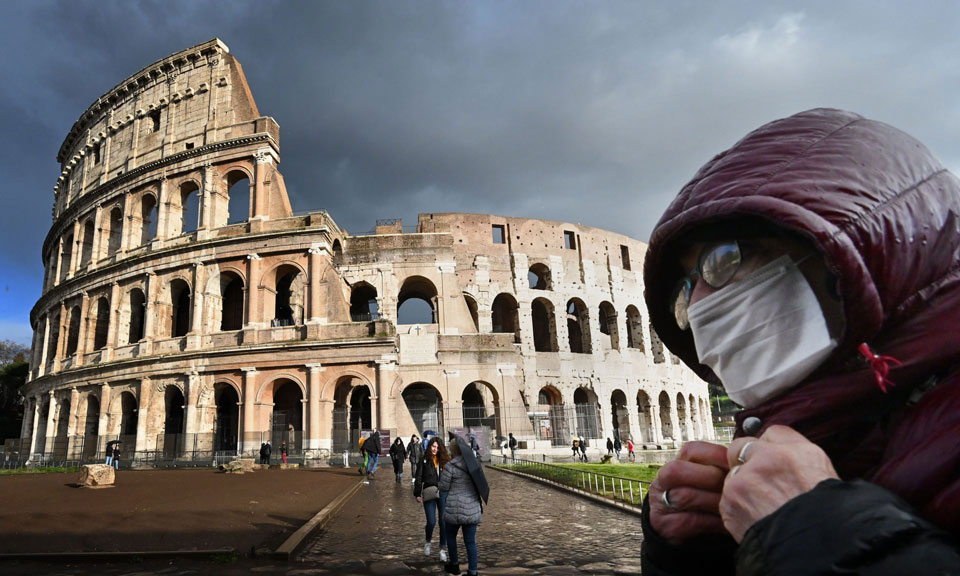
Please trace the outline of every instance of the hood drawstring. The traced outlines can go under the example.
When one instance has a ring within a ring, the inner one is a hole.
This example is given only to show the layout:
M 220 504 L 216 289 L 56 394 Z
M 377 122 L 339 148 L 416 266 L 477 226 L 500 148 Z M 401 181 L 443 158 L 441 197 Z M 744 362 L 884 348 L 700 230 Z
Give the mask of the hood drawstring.
M 887 378 L 891 365 L 898 366 L 902 364 L 899 360 L 890 356 L 877 355 L 871 349 L 867 343 L 862 343 L 858 348 L 859 353 L 867 360 L 873 372 L 878 386 L 883 393 L 888 393 L 888 389 L 896 386 L 895 383 Z

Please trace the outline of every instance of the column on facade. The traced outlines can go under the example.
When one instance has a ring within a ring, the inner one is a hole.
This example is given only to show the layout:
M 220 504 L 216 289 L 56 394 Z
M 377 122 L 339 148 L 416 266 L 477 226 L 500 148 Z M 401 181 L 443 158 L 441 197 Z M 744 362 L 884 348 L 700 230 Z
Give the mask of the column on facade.
M 205 280 L 205 270 L 204 266 L 200 261 L 194 264 L 193 278 L 192 303 L 189 332 L 202 335 L 204 333 L 203 326 L 203 292 L 202 287 Z
M 144 285 L 146 294 L 145 295 L 144 332 L 144 342 L 140 342 L 141 350 L 146 347 L 148 353 L 150 344 L 155 338 L 156 294 L 159 290 L 156 274 L 152 272 L 147 272 Z
M 106 436 L 110 434 L 109 423 L 109 407 L 111 399 L 111 388 L 109 384 L 105 382 L 100 385 L 100 411 L 98 425 L 98 437 L 102 443 Z
M 323 247 L 315 246 L 308 249 L 309 261 L 309 313 L 307 323 L 319 323 L 321 320 L 321 309 L 320 280 L 322 268 L 322 256 L 324 252 Z
M 248 289 L 247 290 L 247 318 L 244 328 L 253 328 L 258 326 L 261 318 L 259 307 L 260 293 L 259 295 L 260 271 L 262 260 L 258 254 L 252 253 L 247 256 L 248 265 L 247 276 Z
M 259 149 L 255 156 L 254 190 L 253 213 L 250 219 L 263 219 L 268 217 L 268 210 L 265 186 L 266 177 L 272 168 L 273 164 L 273 157 L 268 149 Z
M 81 298 L 80 318 L 78 338 L 74 366 L 78 366 L 83 364 L 84 355 L 88 352 L 87 347 L 87 338 L 89 319 L 89 294 L 84 291 Z
M 80 258 L 80 248 L 79 237 L 81 229 L 79 219 L 73 221 L 73 230 L 71 252 L 71 259 L 68 270 L 69 277 L 74 277 Z
M 185 421 L 184 432 L 188 435 L 197 433 L 197 403 L 200 390 L 201 380 L 198 371 L 191 371 L 187 373 L 187 379 L 184 397 L 185 401 L 185 408 L 184 415 Z M 190 445 L 191 440 L 187 439 L 187 445 Z
M 201 216 L 200 229 L 209 230 L 213 225 L 211 218 L 213 210 L 214 197 L 217 192 L 214 188 L 213 180 L 214 170 L 212 164 L 207 163 L 202 166 L 202 179 Z
M 645 439 L 645 435 L 640 422 L 638 410 L 630 408 L 630 401 L 628 397 L 626 409 L 627 409 L 631 438 L 635 444 L 641 444 Z M 624 444 L 625 446 L 627 438 L 622 438 Z
M 376 426 L 379 429 L 396 429 L 395 415 L 390 404 L 390 389 L 396 377 L 396 365 L 393 361 L 383 362 L 378 361 L 376 364 L 376 383 L 377 395 L 376 402 L 378 415 Z
M 670 420 L 673 439 L 675 443 L 675 446 L 679 446 L 682 440 L 682 437 L 679 426 L 679 418 L 676 400 L 676 398 L 670 398 Z
M 57 346 L 55 351 L 53 371 L 59 371 L 60 360 L 63 356 L 66 348 L 66 327 L 68 326 L 67 321 L 66 305 L 65 301 L 61 301 L 58 326 L 55 327 L 58 332 Z
M 322 366 L 319 362 L 305 365 L 309 372 L 308 377 L 308 422 L 307 433 L 304 443 L 307 450 L 315 450 L 320 448 L 320 440 L 322 436 L 321 419 L 321 404 L 320 400 L 321 382 L 321 374 Z
M 79 451 L 76 444 L 78 435 L 83 439 L 83 433 L 78 434 L 77 429 L 79 412 L 78 408 L 79 398 L 79 392 L 75 386 L 70 389 L 70 412 L 68 416 L 67 433 L 67 454 L 72 455 Z
M 46 429 L 45 432 L 46 437 L 44 440 L 44 452 L 48 454 L 52 452 L 56 435 L 56 413 L 57 402 L 55 398 L 54 391 L 48 391 L 49 400 Z
M 144 377 L 139 381 L 138 400 L 138 412 L 135 451 L 136 455 L 142 453 L 149 449 L 148 434 L 147 428 L 148 424 L 149 404 L 151 393 L 150 387 L 152 382 L 148 377 Z
M 121 237 L 121 244 L 118 252 L 122 253 L 129 249 L 132 242 L 131 236 L 133 227 L 131 224 L 134 218 L 133 209 L 133 195 L 130 193 L 125 193 L 123 201 L 123 211 Z M 136 128 L 134 133 L 136 135 Z M 139 245 L 139 238 L 137 242 Z
M 601 418 L 603 428 L 602 435 L 604 441 L 608 438 L 613 439 L 614 430 L 613 421 L 613 407 L 609 395 L 597 398 L 600 404 Z
M 253 367 L 245 367 L 240 369 L 243 371 L 243 397 L 241 401 L 243 409 L 242 437 L 241 448 L 242 452 L 252 454 L 256 453 L 259 449 L 259 431 L 256 422 L 256 402 L 255 398 L 256 392 L 257 369 Z
M 90 264 L 91 266 L 95 266 L 100 259 L 101 255 L 101 245 L 103 241 L 102 226 L 102 215 L 103 209 L 102 204 L 97 204 L 94 219 L 94 238 L 92 244 L 92 248 Z
M 458 287 L 457 279 L 455 274 L 456 270 L 456 266 L 454 262 L 446 262 L 444 263 L 438 263 L 438 270 L 440 277 L 440 286 L 437 287 L 438 293 L 436 305 L 437 315 L 435 319 L 439 326 L 440 334 L 450 333 L 447 327 L 447 323 L 453 323 L 452 319 L 448 322 L 447 303 L 448 298 L 446 290 L 446 286 Z M 457 295 L 459 296 L 459 288 L 457 288 Z
M 108 325 L 108 330 L 106 348 L 104 351 L 102 360 L 111 360 L 113 355 L 113 351 L 116 347 L 118 342 L 118 329 L 121 306 L 120 288 L 118 283 L 114 282 L 111 287 L 111 293 L 109 307 L 110 315 Z
M 31 437 L 30 446 L 30 454 L 29 458 L 32 459 L 32 455 L 36 452 L 39 446 L 37 436 L 41 401 L 41 397 L 38 396 L 33 399 L 33 406 L 30 439 Z
M 165 176 L 161 176 L 158 181 L 157 208 L 157 221 L 155 241 L 163 239 L 167 237 L 167 233 L 168 221 L 170 217 L 169 213 L 169 197 L 167 184 L 167 180 Z
M 53 268 L 53 276 L 51 286 L 55 286 L 60 284 L 63 265 L 63 261 L 64 239 L 62 235 L 57 242 L 56 255 L 55 253 Z
M 659 407 L 652 400 L 649 407 L 649 417 L 651 425 L 652 437 L 649 441 L 658 445 L 663 443 L 662 424 L 659 414 Z

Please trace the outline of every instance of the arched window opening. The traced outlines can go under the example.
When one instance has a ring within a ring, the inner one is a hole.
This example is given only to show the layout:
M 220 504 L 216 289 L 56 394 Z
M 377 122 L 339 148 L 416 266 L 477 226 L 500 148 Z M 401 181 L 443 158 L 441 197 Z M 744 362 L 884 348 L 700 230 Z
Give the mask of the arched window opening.
M 220 331 L 227 331 L 238 330 L 242 328 L 243 323 L 244 301 L 244 288 L 243 281 L 239 276 L 229 273 L 221 274 L 220 282 L 221 292 L 221 316 Z
M 619 438 L 623 444 L 627 439 L 631 438 L 629 422 L 629 412 L 626 397 L 622 390 L 616 389 L 611 395 L 611 411 L 613 430 L 613 439 Z
M 591 390 L 580 387 L 575 390 L 573 398 L 574 402 L 577 420 L 577 435 L 585 439 L 595 439 L 600 437 L 599 431 L 600 413 L 596 394 Z
M 339 239 L 335 239 L 332 245 L 333 261 L 333 265 L 338 266 L 343 263 L 343 252 L 341 244 Z
M 690 440 L 689 421 L 687 412 L 686 401 L 682 393 L 678 393 L 676 398 L 678 423 L 680 430 L 680 440 L 685 441 Z
M 379 318 L 378 312 L 377 291 L 373 286 L 366 282 L 359 282 L 351 287 L 350 308 L 351 320 L 357 322 L 371 321 Z
M 61 282 L 65 280 L 69 274 L 73 251 L 74 238 L 72 233 L 63 238 L 59 279 Z
M 605 301 L 600 304 L 598 317 L 600 326 L 600 331 L 604 336 L 602 343 L 604 349 L 619 349 L 619 334 L 616 311 L 611 303 Z
M 638 421 L 640 429 L 639 434 L 638 443 L 653 443 L 655 438 L 653 424 L 654 426 L 654 415 L 650 398 L 646 392 L 639 390 L 637 396 Z
M 671 401 L 669 395 L 664 391 L 658 396 L 659 413 L 661 424 L 661 434 L 664 439 L 674 439 L 674 434 L 671 416 Z
M 515 336 L 514 341 L 519 344 L 520 340 L 519 307 L 513 296 L 507 293 L 500 293 L 494 300 L 492 306 L 492 327 L 494 333 L 511 333 Z
M 81 253 L 80 266 L 85 266 L 89 264 L 92 259 L 94 239 L 95 226 L 93 219 L 89 219 L 84 223 L 82 236 Z
M 278 452 L 283 441 L 287 443 L 288 454 L 298 452 L 301 446 L 303 426 L 303 394 L 299 385 L 291 380 L 279 380 L 274 385 L 274 404 L 271 422 L 272 426 L 271 437 L 275 448 Z
M 60 331 L 60 315 L 57 311 L 49 320 L 49 340 L 46 361 L 48 363 L 52 362 L 56 356 L 59 341 Z
M 589 317 L 587 307 L 580 299 L 574 298 L 567 303 L 567 321 L 569 345 L 571 353 L 584 353 L 588 354 L 592 352 L 589 328 Z
M 170 320 L 170 333 L 171 337 L 179 337 L 184 336 L 190 331 L 191 305 L 192 298 L 190 286 L 183 279 L 174 279 L 170 284 L 171 311 Z
M 549 440 L 555 446 L 567 446 L 568 436 L 563 410 L 562 396 L 558 390 L 550 385 L 540 389 L 538 396 L 538 404 L 535 409 L 530 412 L 531 423 L 539 440 Z
M 303 276 L 297 268 L 290 266 L 281 266 L 277 271 L 276 293 L 275 297 L 273 326 L 288 326 L 299 325 L 303 323 L 304 284 Z
M 442 399 L 437 389 L 427 383 L 417 382 L 406 387 L 402 393 L 402 397 L 414 423 L 418 434 L 422 436 L 425 431 L 433 431 L 443 439 L 445 433 L 443 420 Z
M 120 431 L 121 436 L 135 437 L 138 425 L 138 408 L 136 396 L 129 392 L 123 392 L 121 395 L 121 408 Z
M 85 415 L 83 423 L 83 455 L 85 459 L 91 459 L 96 455 L 98 442 L 100 409 L 100 403 L 97 397 L 92 395 L 87 395 Z
M 475 329 L 479 333 L 479 312 L 478 305 L 476 301 L 471 295 L 464 293 L 464 297 Z
M 535 350 L 539 352 L 557 352 L 558 348 L 553 304 L 548 300 L 541 298 L 536 298 L 531 305 L 531 315 L 533 327 L 534 341 Z
M 93 350 L 99 350 L 104 348 L 107 344 L 110 316 L 110 306 L 107 297 L 100 297 L 97 302 L 96 320 L 94 334 L 94 341 Z
M 199 188 L 197 184 L 193 182 L 184 182 L 180 188 L 180 229 L 179 234 L 191 233 L 197 230 L 199 226 L 200 209 L 199 194 Z
M 237 448 L 237 443 L 239 431 L 239 397 L 233 386 L 225 383 L 217 383 L 214 387 L 216 413 L 214 427 L 214 450 L 220 452 L 235 452 Z
M 228 191 L 228 212 L 225 224 L 233 224 L 248 221 L 252 211 L 251 204 L 251 190 L 250 181 L 246 174 L 240 171 L 233 171 L 227 175 L 226 180 Z
M 666 359 L 664 351 L 663 345 L 652 324 L 652 322 L 649 327 L 651 342 L 651 349 L 654 363 L 665 363 Z
M 398 324 L 433 324 L 438 322 L 437 307 L 437 290 L 431 281 L 423 277 L 416 276 L 405 279 L 398 296 Z
M 465 426 L 470 427 L 478 427 L 485 426 L 492 423 L 487 421 L 487 405 L 493 406 L 493 402 L 487 402 L 484 397 L 483 384 L 471 383 L 463 390 L 461 397 L 462 403 L 463 421 Z
M 157 227 L 157 203 L 155 197 L 146 193 L 141 199 L 141 215 L 140 244 L 144 245 L 150 242 L 156 237 Z
M 145 317 L 145 305 L 146 305 L 144 293 L 140 289 L 136 288 L 130 291 L 128 298 L 128 306 L 129 324 L 126 331 L 128 344 L 133 344 L 139 342 L 144 339 Z
M 166 458 L 173 458 L 180 455 L 183 440 L 184 424 L 185 420 L 184 415 L 185 403 L 183 394 L 177 386 L 166 386 L 164 394 L 164 418 L 162 446 L 158 447 Z
M 542 290 L 551 290 L 553 289 L 551 272 L 548 266 L 542 263 L 536 263 L 529 268 L 528 277 L 529 286 L 531 289 Z
M 372 420 L 371 399 L 369 389 L 359 379 L 349 376 L 345 376 L 339 379 L 334 390 L 333 429 L 333 450 L 338 451 L 344 451 L 357 452 L 361 430 L 368 430 L 372 428 Z
M 631 305 L 626 308 L 626 331 L 628 342 L 628 348 L 636 349 L 642 352 L 644 351 L 644 342 L 642 328 L 642 319 L 638 310 L 635 306 Z
M 79 306 L 75 306 L 70 309 L 69 316 L 69 324 L 67 344 L 66 355 L 69 357 L 77 352 L 79 341 L 79 334 L 81 319 L 80 315 L 81 310 Z
M 109 228 L 106 257 L 110 257 L 116 254 L 121 248 L 123 225 L 123 214 L 120 207 L 115 207 L 110 213 L 108 220 L 108 230 Z

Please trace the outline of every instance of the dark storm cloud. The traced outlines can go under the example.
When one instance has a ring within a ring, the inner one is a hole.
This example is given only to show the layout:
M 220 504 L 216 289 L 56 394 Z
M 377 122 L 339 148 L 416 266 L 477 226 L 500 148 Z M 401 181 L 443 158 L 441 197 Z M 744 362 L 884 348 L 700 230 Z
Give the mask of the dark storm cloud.
M 924 141 L 953 169 L 960 167 L 960 148 L 953 137 L 960 113 L 955 97 L 960 76 L 957 11 L 952 3 L 927 2 L 915 8 L 877 2 L 633 2 L 61 2 L 5 2 L 0 31 L 5 57 L 0 63 L 0 122 L 2 126 L 2 282 L 14 287 L 0 296 L 0 319 L 24 315 L 40 292 L 40 248 L 49 223 L 52 187 L 60 170 L 54 159 L 64 136 L 88 105 L 126 77 L 173 52 L 219 36 L 241 62 L 261 113 L 275 117 L 281 126 L 281 166 L 294 210 L 327 209 L 340 225 L 356 233 L 371 229 L 377 218 L 401 217 L 413 226 L 418 212 L 467 211 L 581 222 L 645 239 L 670 199 L 699 166 L 753 128 L 772 119 L 820 105 L 847 108 L 900 127 Z

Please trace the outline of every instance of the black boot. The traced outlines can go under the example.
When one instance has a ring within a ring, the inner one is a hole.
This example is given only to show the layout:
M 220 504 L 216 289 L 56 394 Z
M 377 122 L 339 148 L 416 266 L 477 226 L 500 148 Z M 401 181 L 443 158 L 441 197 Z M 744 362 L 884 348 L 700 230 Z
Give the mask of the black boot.
M 446 573 L 456 576 L 460 576 L 461 572 L 459 567 L 459 563 L 447 563 L 444 565 Z

